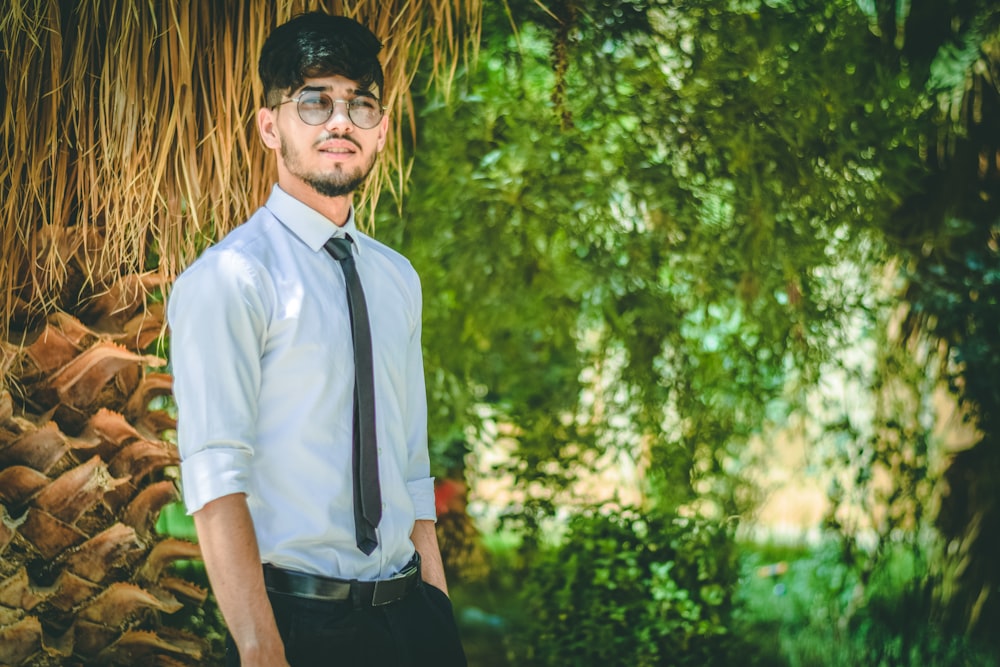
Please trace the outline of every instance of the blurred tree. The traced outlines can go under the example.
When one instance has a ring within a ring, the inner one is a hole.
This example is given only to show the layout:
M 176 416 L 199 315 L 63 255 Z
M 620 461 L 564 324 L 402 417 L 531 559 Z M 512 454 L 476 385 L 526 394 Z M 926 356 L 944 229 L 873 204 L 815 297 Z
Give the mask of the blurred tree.
M 919 157 L 899 148 L 908 138 L 906 113 L 917 97 L 895 74 L 857 56 L 873 43 L 866 17 L 850 3 L 720 9 L 718 3 L 578 3 L 562 6 L 562 23 L 533 4 L 511 5 L 516 34 L 501 11 L 487 12 L 482 66 L 457 86 L 463 96 L 453 108 L 431 98 L 420 101 L 418 157 L 400 238 L 423 274 L 427 296 L 429 366 L 439 401 L 458 412 L 441 414 L 433 430 L 439 438 L 481 421 L 459 415 L 483 404 L 517 427 L 519 473 L 526 479 L 550 478 L 556 463 L 571 470 L 573 452 L 619 446 L 646 469 L 655 497 L 675 505 L 705 497 L 704 484 L 723 470 L 787 390 L 789 380 L 812 383 L 843 339 L 846 318 L 867 306 L 868 280 L 842 275 L 877 258 L 874 212 L 888 211 L 899 194 L 887 172 L 920 170 Z M 731 490 L 720 484 L 715 500 L 728 510 L 737 509 Z
M 524 515 L 551 510 L 554 498 L 599 452 L 617 451 L 643 470 L 648 501 L 674 507 L 696 503 L 725 515 L 747 507 L 737 464 L 749 438 L 804 399 L 859 331 L 884 338 L 892 305 L 882 298 L 888 258 L 903 256 L 914 328 L 952 343 L 956 386 L 981 415 L 994 414 L 996 367 L 978 363 L 996 352 L 996 260 L 995 133 L 996 9 L 986 2 L 896 3 L 812 0 L 629 2 L 512 0 L 486 10 L 481 67 L 456 79 L 457 105 L 430 94 L 417 100 L 418 150 L 406 212 L 394 241 L 405 246 L 424 279 L 433 440 L 438 448 L 461 455 L 471 432 L 500 422 L 516 445 L 511 469 L 530 495 Z M 918 516 L 928 485 L 917 483 L 926 465 L 924 432 L 910 423 L 863 460 L 870 466 L 916 455 L 915 466 L 885 498 L 903 498 L 896 511 Z M 996 505 L 987 486 L 994 464 L 952 468 L 977 479 L 946 534 L 975 536 Z M 993 552 L 966 551 L 989 570 Z M 990 590 L 982 573 L 971 592 Z M 974 250 L 956 253 L 958 239 Z
M 906 260 L 907 285 L 904 299 L 911 305 L 905 326 L 911 337 L 943 341 L 946 347 L 941 370 L 983 437 L 976 445 L 955 455 L 945 476 L 947 485 L 937 523 L 947 542 L 941 591 L 952 620 L 989 639 L 1000 622 L 1000 576 L 994 564 L 1000 559 L 1000 538 L 991 527 L 1000 525 L 1000 490 L 994 482 L 1000 472 L 1000 328 L 1000 6 L 990 1 L 952 0 L 948 2 L 876 3 L 883 40 L 893 45 L 931 102 L 915 121 L 922 130 L 921 153 L 928 168 L 917 189 L 903 200 L 885 226 L 894 250 Z

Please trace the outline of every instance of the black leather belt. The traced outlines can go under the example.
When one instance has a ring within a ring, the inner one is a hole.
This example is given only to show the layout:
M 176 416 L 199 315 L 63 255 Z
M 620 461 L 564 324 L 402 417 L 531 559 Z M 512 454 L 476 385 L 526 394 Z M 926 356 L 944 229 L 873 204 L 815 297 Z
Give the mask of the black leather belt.
M 414 557 L 401 572 L 392 578 L 374 581 L 345 580 L 300 572 L 282 568 L 269 564 L 264 564 L 264 579 L 267 590 L 271 592 L 287 594 L 309 599 L 328 601 L 339 601 L 352 600 L 356 606 L 379 606 L 386 605 L 404 598 L 416 587 L 420 579 L 420 555 L 415 553 Z

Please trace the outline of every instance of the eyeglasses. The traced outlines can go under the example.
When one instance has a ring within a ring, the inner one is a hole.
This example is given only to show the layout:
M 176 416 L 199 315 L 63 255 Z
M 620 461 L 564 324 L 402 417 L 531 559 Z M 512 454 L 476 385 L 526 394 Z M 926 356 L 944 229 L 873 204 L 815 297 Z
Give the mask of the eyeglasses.
M 275 107 L 292 102 L 296 102 L 298 115 L 303 122 L 312 126 L 324 125 L 333 114 L 337 103 L 345 104 L 348 116 L 353 124 L 362 129 L 370 129 L 376 126 L 382 118 L 387 107 L 381 106 L 377 98 L 365 96 L 360 96 L 349 100 L 335 99 L 324 93 L 317 91 L 303 91 L 298 96 L 279 103 Z

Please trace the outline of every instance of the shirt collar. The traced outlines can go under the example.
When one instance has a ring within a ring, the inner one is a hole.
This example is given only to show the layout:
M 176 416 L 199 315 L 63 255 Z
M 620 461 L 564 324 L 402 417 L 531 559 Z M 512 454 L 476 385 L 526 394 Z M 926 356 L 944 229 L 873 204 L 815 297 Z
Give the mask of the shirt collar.
M 354 209 L 352 205 L 346 224 L 338 226 L 318 212 L 287 193 L 275 184 L 265 206 L 285 227 L 315 252 L 319 252 L 331 237 L 342 237 L 349 234 L 356 252 L 360 252 L 360 234 L 356 228 Z

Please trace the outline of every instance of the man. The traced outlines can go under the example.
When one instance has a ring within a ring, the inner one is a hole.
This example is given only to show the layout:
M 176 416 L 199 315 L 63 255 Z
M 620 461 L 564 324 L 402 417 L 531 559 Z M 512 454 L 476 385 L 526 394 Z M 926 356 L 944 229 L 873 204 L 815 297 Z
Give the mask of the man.
M 212 588 L 229 629 L 227 665 L 259 666 L 364 665 L 464 665 L 434 529 L 434 502 L 426 439 L 426 406 L 420 341 L 421 299 L 419 280 L 407 259 L 357 230 L 352 195 L 370 172 L 386 141 L 388 122 L 381 100 L 384 82 L 376 36 L 353 20 L 315 12 L 297 17 L 274 30 L 263 47 L 258 66 L 267 101 L 256 117 L 260 137 L 277 158 L 278 180 L 266 205 L 195 262 L 175 283 L 169 306 L 183 493 L 194 520 Z

